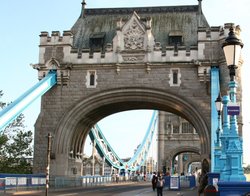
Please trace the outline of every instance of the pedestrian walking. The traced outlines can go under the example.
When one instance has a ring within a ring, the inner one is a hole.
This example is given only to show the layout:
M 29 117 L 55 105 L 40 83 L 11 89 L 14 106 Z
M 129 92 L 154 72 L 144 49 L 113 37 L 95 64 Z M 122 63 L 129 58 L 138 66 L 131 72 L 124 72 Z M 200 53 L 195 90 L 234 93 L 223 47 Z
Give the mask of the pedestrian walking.
M 156 186 L 157 188 L 157 196 L 162 196 L 163 194 L 163 189 L 165 182 L 165 180 L 161 177 L 163 176 L 159 176 L 157 182 Z
M 154 172 L 151 180 L 152 184 L 152 188 L 154 192 L 155 191 L 157 182 L 157 176 L 155 172 Z
M 119 181 L 119 174 L 117 172 L 116 177 L 116 183 L 120 182 Z

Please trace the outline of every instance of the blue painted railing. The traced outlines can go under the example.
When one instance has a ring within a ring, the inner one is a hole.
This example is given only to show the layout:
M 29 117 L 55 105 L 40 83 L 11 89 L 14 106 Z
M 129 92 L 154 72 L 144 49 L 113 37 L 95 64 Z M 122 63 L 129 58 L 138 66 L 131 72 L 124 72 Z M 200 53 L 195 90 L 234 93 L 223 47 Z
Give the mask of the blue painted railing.
M 46 176 L 43 174 L 0 174 L 0 190 L 10 190 L 14 189 L 16 190 L 19 188 L 32 188 L 45 187 L 46 181 Z

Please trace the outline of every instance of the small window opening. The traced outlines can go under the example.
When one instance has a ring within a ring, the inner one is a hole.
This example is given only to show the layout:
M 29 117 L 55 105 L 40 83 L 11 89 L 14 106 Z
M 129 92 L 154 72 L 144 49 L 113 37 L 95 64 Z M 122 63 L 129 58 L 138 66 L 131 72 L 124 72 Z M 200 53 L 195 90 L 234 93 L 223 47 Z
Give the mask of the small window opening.
M 170 86 L 180 86 L 181 82 L 181 78 L 180 69 L 178 68 L 172 68 L 170 69 L 169 78 L 170 79 L 169 82 Z
M 97 85 L 97 75 L 96 70 L 89 70 L 88 72 L 87 70 L 86 81 L 86 87 L 89 88 L 95 88 Z
M 193 133 L 193 129 L 194 129 L 192 125 L 188 122 L 183 122 L 182 125 L 182 133 L 187 133 L 192 134 Z
M 91 53 L 96 52 L 103 52 L 104 48 L 104 44 L 105 34 L 104 32 L 99 32 L 101 33 L 95 33 L 91 34 L 90 38 L 89 39 L 89 44 Z
M 178 132 L 179 134 L 179 126 L 177 125 L 173 125 L 173 133 L 177 134 Z
M 178 46 L 178 45 L 182 45 L 182 36 L 169 36 L 169 45 Z
M 178 84 L 178 70 L 173 70 L 173 84 Z
M 90 86 L 94 86 L 95 84 L 95 73 L 90 73 Z

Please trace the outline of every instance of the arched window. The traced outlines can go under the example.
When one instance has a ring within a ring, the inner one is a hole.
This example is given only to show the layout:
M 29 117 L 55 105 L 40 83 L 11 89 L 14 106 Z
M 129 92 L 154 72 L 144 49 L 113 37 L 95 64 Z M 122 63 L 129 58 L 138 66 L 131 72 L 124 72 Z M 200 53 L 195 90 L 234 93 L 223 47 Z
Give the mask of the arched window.
M 171 80 L 169 82 L 170 86 L 180 86 L 181 82 L 181 78 L 180 80 L 181 76 L 180 69 L 178 68 L 174 68 L 170 69 L 169 79 Z
M 178 84 L 178 70 L 173 70 L 173 84 Z
M 97 77 L 96 70 L 89 70 L 88 72 L 87 70 L 86 83 L 86 87 L 89 88 L 95 88 L 97 84 Z
M 95 84 L 95 73 L 91 73 L 90 76 L 90 86 L 94 86 Z
M 190 124 L 192 123 L 186 122 L 182 122 L 182 133 L 187 134 L 193 134 L 194 133 L 194 129 L 192 125 Z
M 86 172 L 85 175 L 91 175 L 91 173 L 92 167 L 90 163 L 89 163 L 84 167 L 86 168 Z

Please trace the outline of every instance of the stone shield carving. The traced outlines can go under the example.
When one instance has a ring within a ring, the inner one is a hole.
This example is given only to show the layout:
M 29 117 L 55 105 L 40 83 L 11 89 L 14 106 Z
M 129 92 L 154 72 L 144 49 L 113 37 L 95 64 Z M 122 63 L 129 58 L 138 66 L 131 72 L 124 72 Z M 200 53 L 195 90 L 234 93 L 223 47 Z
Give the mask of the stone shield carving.
M 133 21 L 127 30 L 124 34 L 124 48 L 128 50 L 139 50 L 144 48 L 144 33 L 141 29 L 138 24 L 134 19 Z

